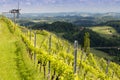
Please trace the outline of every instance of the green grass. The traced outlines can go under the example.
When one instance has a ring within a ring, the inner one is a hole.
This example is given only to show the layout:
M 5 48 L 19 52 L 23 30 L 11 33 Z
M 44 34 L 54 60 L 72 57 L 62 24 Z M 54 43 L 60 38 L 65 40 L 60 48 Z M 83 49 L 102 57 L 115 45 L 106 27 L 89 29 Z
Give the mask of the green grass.
M 97 56 L 97 57 L 102 58 L 110 59 L 111 61 L 111 57 L 106 53 L 102 51 L 94 49 L 91 48 L 91 53 L 92 53 Z
M 44 80 L 43 77 L 44 76 L 40 73 L 39 72 L 35 66 L 34 65 L 32 60 L 30 60 L 30 59 L 27 53 L 29 53 L 26 50 L 26 48 L 19 35 L 18 37 L 16 34 L 12 34 L 9 30 L 7 25 L 1 20 L 0 21 L 0 80 Z
M 14 43 L 15 43 L 16 40 L 14 38 L 9 32 L 9 30 L 5 27 L 8 27 L 4 24 L 5 25 L 1 24 L 0 29 L 0 80 L 11 80 L 15 79 L 16 80 L 20 80 L 19 72 L 17 71 L 16 60 L 15 62 L 16 57 L 15 50 L 16 52 L 16 47 Z
M 100 34 L 100 36 L 104 37 L 109 38 L 113 37 L 113 35 L 119 35 L 115 29 L 109 26 L 93 26 L 95 27 L 91 27 L 90 29 Z

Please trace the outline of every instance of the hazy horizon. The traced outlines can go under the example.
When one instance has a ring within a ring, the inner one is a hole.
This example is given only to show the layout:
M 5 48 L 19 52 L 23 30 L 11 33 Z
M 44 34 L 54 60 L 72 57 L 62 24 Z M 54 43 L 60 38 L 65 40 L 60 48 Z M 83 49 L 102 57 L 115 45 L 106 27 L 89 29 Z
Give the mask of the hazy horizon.
M 21 13 L 54 13 L 69 12 L 80 12 L 95 13 L 100 13 L 115 12 L 120 13 L 120 0 L 19 0 L 20 3 Z M 5 12 L 6 12 L 12 9 L 17 8 L 18 0 L 14 1 L 16 0 L 0 0 L 0 13 Z

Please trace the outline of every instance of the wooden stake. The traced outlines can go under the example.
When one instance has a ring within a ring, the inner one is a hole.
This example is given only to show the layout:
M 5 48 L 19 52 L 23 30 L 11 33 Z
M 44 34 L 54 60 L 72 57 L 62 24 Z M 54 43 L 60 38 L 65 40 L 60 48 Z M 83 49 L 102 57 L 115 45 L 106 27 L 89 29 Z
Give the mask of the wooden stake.
M 108 74 L 108 70 L 110 62 L 109 58 L 107 61 L 106 73 L 107 74 Z
M 36 47 L 36 30 L 34 33 L 34 47 Z M 34 51 L 34 65 L 36 61 L 36 53 Z
M 75 40 L 74 45 L 74 75 L 76 73 L 77 61 L 77 55 L 78 45 L 78 41 Z
M 30 33 L 29 38 L 31 42 L 31 30 L 30 28 Z
M 48 51 L 50 55 L 51 51 L 51 40 L 52 36 L 50 34 L 49 43 L 49 51 Z M 50 62 L 49 60 L 48 67 L 48 80 L 50 80 Z

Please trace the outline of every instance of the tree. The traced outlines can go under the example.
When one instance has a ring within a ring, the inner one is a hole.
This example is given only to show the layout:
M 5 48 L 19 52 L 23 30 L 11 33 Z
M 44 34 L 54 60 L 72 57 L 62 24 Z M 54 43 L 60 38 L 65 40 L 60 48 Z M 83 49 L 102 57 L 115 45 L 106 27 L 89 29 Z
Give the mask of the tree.
M 84 38 L 84 53 L 85 51 L 88 55 L 90 52 L 90 36 L 88 32 L 86 32 Z

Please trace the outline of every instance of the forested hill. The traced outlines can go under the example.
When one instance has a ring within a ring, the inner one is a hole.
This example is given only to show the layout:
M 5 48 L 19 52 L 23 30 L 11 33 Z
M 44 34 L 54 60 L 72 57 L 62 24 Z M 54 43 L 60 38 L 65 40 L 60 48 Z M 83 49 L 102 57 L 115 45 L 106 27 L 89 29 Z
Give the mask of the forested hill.
M 66 40 L 59 37 L 52 33 L 45 30 L 30 30 L 24 27 L 19 26 L 15 24 L 10 20 L 4 17 L 0 18 L 0 39 L 1 37 L 0 46 L 0 51 L 2 51 L 0 54 L 1 55 L 0 62 L 0 79 L 7 80 L 15 80 L 13 79 L 20 80 L 48 80 L 46 79 L 53 80 L 120 80 L 120 65 L 117 64 L 109 60 L 105 60 L 104 58 L 99 58 L 91 53 L 92 52 L 87 53 L 86 51 L 82 51 L 76 44 L 76 48 Z M 88 32 L 86 35 L 87 42 L 89 41 Z M 74 58 L 74 53 L 78 55 Z M 77 44 L 77 41 L 74 42 Z M 77 54 L 76 52 L 77 49 Z M 76 65 L 75 63 L 76 60 Z

